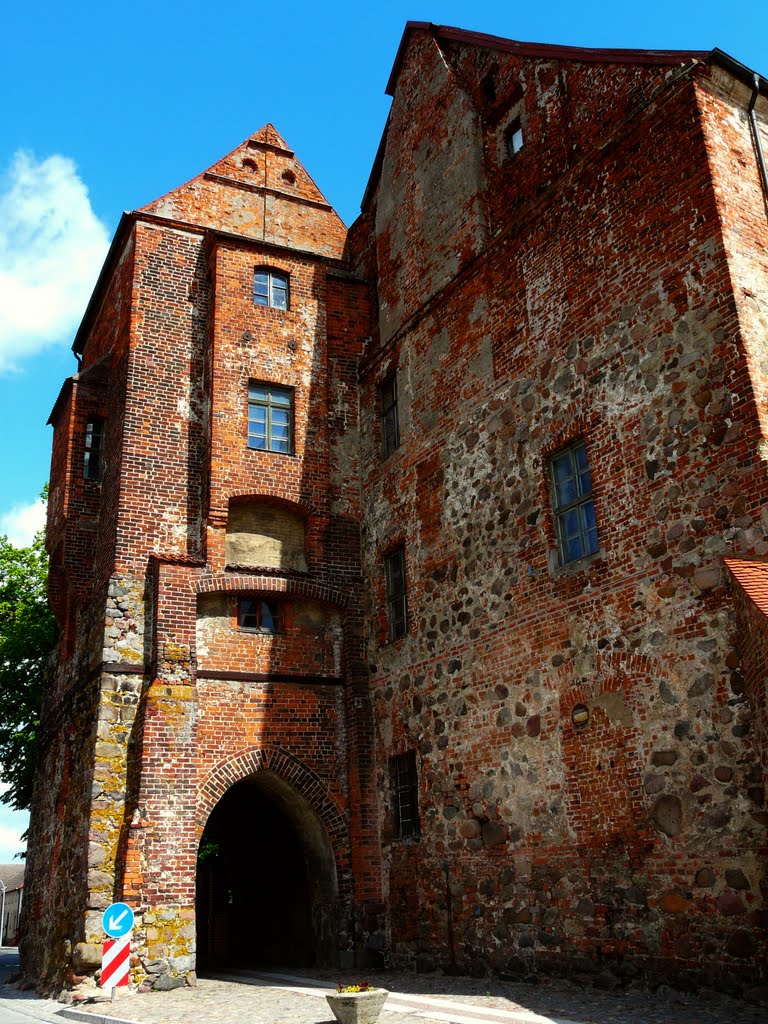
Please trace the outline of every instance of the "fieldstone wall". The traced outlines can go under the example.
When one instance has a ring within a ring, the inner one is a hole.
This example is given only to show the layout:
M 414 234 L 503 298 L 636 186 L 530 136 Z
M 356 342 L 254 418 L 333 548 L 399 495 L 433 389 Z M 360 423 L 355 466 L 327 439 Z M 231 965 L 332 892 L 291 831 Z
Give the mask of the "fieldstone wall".
M 372 682 L 393 959 L 410 966 L 525 974 L 552 969 L 617 985 L 645 975 L 693 985 L 705 977 L 729 988 L 758 983 L 764 973 L 766 862 L 760 740 L 742 673 L 734 610 L 721 561 L 728 552 L 763 554 L 768 539 L 760 424 L 750 378 L 753 350 L 727 282 L 728 255 L 694 87 L 664 67 L 610 73 L 479 49 L 413 30 L 399 61 L 381 177 L 365 215 L 375 243 L 357 236 L 362 262 L 384 276 L 430 243 L 439 252 L 450 226 L 417 216 L 428 182 L 412 153 L 449 144 L 457 167 L 482 140 L 488 188 L 470 174 L 451 197 L 468 219 L 484 198 L 491 228 L 466 265 L 436 294 L 428 274 L 401 295 L 396 325 L 386 289 L 381 289 L 380 325 L 363 374 L 364 558 L 370 593 Z M 567 566 L 558 557 L 549 482 L 549 457 L 577 439 L 587 448 L 598 527 L 599 552 Z M 388 759 L 409 750 L 416 752 L 421 835 L 404 840 L 396 832 Z M 388 642 L 384 556 L 398 543 L 405 545 L 409 630 L 404 638 Z M 397 380 L 402 445 L 383 460 L 378 386 L 394 373 Z M 507 110 L 521 111 L 526 141 L 513 159 L 499 143 Z M 377 211 L 396 175 L 404 213 L 394 234 Z M 476 139 L 453 129 L 459 98 L 476 109 Z M 632 111 L 612 95 L 625 87 L 638 104 Z M 582 705 L 589 721 L 577 726 L 571 715 Z
M 101 914 L 119 892 L 119 865 L 130 781 L 132 740 L 143 686 L 145 607 L 142 584 L 129 577 L 110 580 L 106 600 L 107 617 L 97 599 L 80 618 L 80 631 L 73 658 L 62 659 L 61 641 L 51 660 L 48 694 L 41 730 L 41 762 L 32 812 L 28 870 L 31 880 L 24 909 L 22 963 L 42 989 L 59 991 L 60 985 L 93 987 L 93 972 L 100 966 L 103 934 Z

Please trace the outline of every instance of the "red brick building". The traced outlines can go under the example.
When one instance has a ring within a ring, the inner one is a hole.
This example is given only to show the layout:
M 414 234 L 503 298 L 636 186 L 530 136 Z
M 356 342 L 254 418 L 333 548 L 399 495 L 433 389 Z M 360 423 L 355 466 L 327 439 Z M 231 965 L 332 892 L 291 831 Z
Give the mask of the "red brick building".
M 383 964 L 513 973 L 550 970 L 629 981 L 641 975 L 751 987 L 765 981 L 768 703 L 766 699 L 768 520 L 766 82 L 722 53 L 594 51 L 525 44 L 410 22 L 388 83 L 393 105 L 358 219 L 348 233 L 284 140 L 269 124 L 201 175 L 122 221 L 73 347 L 80 365 L 56 401 L 48 533 L 52 601 L 62 630 L 46 705 L 28 870 L 24 963 L 41 985 L 89 984 L 100 959 L 101 911 L 116 898 L 135 906 L 133 977 L 162 987 L 183 982 L 202 964 Z

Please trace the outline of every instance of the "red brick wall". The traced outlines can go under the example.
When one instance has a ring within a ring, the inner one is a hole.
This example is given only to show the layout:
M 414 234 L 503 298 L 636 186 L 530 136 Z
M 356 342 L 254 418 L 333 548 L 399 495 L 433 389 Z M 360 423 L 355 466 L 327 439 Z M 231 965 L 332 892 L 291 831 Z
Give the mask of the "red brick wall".
M 256 147 L 246 144 L 210 172 L 126 223 L 123 259 L 117 258 L 83 348 L 85 372 L 108 353 L 107 372 L 90 378 L 101 383 L 97 404 L 85 402 L 86 384 L 75 382 L 58 403 L 51 538 L 66 537 L 70 571 L 78 537 L 92 527 L 68 586 L 90 600 L 89 619 L 51 681 L 50 736 L 68 720 L 64 697 L 84 673 L 94 686 L 79 705 L 76 736 L 80 826 L 53 821 L 55 803 L 39 800 L 35 828 L 43 850 L 29 881 L 36 933 L 27 946 L 26 965 L 45 986 L 95 970 L 101 934 L 97 908 L 122 895 L 138 910 L 136 980 L 153 964 L 183 977 L 193 968 L 196 848 L 215 795 L 251 771 L 271 770 L 293 788 L 324 828 L 336 863 L 335 957 L 346 943 L 361 960 L 381 906 L 370 709 L 367 699 L 360 569 L 356 362 L 369 329 L 367 288 L 340 261 L 344 227 L 278 135 L 268 133 Z M 286 508 L 305 531 L 307 573 L 264 566 L 225 568 L 226 517 L 231 500 L 268 501 L 275 509 Z M 295 446 L 290 457 L 254 451 L 247 446 L 247 395 L 249 379 L 289 385 L 296 395 Z M 234 622 L 237 597 L 277 595 L 282 604 L 280 635 L 272 638 L 241 631 Z M 81 476 L 84 423 L 96 411 L 107 417 L 104 479 L 84 487 Z M 283 313 L 253 305 L 253 268 L 267 265 L 290 273 L 290 309 Z M 54 921 L 41 902 L 49 858 L 65 863 L 74 880 L 62 921 Z M 269 189 L 266 240 L 287 242 L 288 248 L 248 240 L 250 219 L 265 208 L 261 187 Z M 71 953 L 52 958 L 45 950 L 63 927 Z M 224 600 L 226 615 L 206 632 L 211 603 Z M 184 224 L 157 217 L 174 211 Z M 241 239 L 209 231 L 239 231 Z
M 746 402 L 751 390 L 764 437 L 768 430 L 768 316 L 766 312 L 768 296 L 768 257 L 765 244 L 766 214 L 754 137 L 746 114 L 752 91 L 747 85 L 735 81 L 719 69 L 710 67 L 697 88 L 696 95 L 704 131 L 707 154 L 725 245 L 729 259 L 729 270 L 749 372 L 740 389 Z M 761 97 L 756 104 L 755 112 L 764 154 L 768 149 L 768 101 Z M 755 537 L 760 555 L 768 552 L 763 537 Z
M 639 971 L 732 987 L 762 978 L 766 934 L 763 785 L 766 733 L 760 693 L 764 630 L 751 611 L 744 643 L 720 558 L 768 552 L 763 471 L 765 223 L 744 113 L 747 94 L 719 72 L 681 62 L 606 63 L 532 58 L 413 30 L 396 75 L 391 121 L 365 209 L 349 235 L 276 130 L 268 125 L 210 169 L 127 220 L 108 279 L 83 328 L 83 371 L 57 403 L 49 542 L 57 569 L 51 585 L 65 637 L 49 686 L 28 884 L 26 968 L 50 987 L 98 967 L 101 908 L 121 894 L 138 908 L 136 978 L 193 971 L 195 860 L 206 817 L 230 785 L 264 770 L 279 776 L 324 831 L 336 870 L 339 951 L 364 963 L 387 942 L 395 963 L 515 972 L 549 968 L 630 982 Z M 559 566 L 548 478 L 549 457 L 580 437 L 590 458 L 600 549 L 587 560 Z M 227 517 L 232 503 L 264 502 L 304 540 L 304 563 L 226 566 Z M 294 389 L 294 450 L 289 456 L 247 448 L 247 398 L 250 379 Z M 393 827 L 388 758 L 416 751 L 421 836 L 398 840 Z M 409 632 L 388 643 L 384 555 L 405 545 Z M 240 631 L 234 619 L 238 595 L 282 601 L 281 633 L 273 637 Z M 100 486 L 82 484 L 82 429 L 94 411 L 107 417 L 105 472 Z M 378 387 L 396 373 L 402 445 L 383 461 Z M 289 311 L 254 306 L 253 273 L 258 265 L 290 275 Z M 513 116 L 523 122 L 523 150 L 509 159 L 504 142 Z M 579 727 L 571 715 L 583 703 L 590 718 Z

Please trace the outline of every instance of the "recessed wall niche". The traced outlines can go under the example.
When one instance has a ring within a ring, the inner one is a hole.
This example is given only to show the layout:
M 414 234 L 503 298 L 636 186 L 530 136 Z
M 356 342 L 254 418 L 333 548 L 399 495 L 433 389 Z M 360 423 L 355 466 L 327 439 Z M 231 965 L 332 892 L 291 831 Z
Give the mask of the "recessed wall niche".
M 290 507 L 256 499 L 230 501 L 226 538 L 225 556 L 227 565 L 249 567 L 263 567 L 304 572 L 308 569 L 305 556 L 305 524 L 303 516 Z

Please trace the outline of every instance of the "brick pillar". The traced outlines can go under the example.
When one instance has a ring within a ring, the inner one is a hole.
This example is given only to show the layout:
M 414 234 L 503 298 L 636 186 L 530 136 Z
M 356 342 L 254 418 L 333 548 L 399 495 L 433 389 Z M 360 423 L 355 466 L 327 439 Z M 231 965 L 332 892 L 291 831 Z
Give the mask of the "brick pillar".
M 348 684 L 345 696 L 349 759 L 348 763 L 351 816 L 350 821 L 351 859 L 355 923 L 355 963 L 361 967 L 382 965 L 386 943 L 385 905 L 383 891 L 378 817 L 373 712 L 367 669 L 365 663 L 364 626 L 361 614 L 349 613 L 346 623 L 346 659 L 348 667 Z
M 194 969 L 196 856 L 198 841 L 196 826 L 196 735 L 197 699 L 194 672 L 194 648 L 196 601 L 194 589 L 195 570 L 189 566 L 155 561 L 155 617 L 152 653 L 152 680 L 145 694 L 138 760 L 137 805 L 128 831 L 122 896 L 138 910 L 135 935 L 141 970 L 152 982 L 162 975 L 186 979 Z

